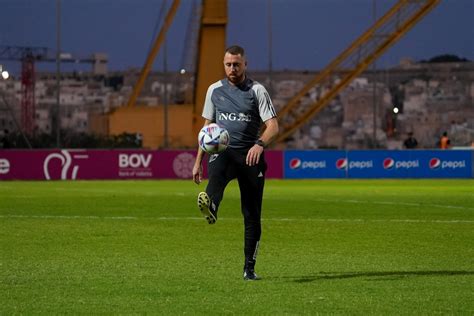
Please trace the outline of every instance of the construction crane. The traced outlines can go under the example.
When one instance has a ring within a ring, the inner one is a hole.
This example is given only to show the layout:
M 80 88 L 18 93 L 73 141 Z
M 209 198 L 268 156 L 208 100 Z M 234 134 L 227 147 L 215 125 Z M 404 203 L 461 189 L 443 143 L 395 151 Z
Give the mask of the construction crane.
M 152 67 L 153 63 L 160 48 L 165 38 L 166 33 L 169 28 L 179 6 L 181 0 L 174 0 L 166 16 L 162 27 L 146 60 L 145 64 L 142 69 L 139 77 L 137 82 L 134 86 L 132 93 L 128 101 L 127 106 L 131 107 L 136 105 L 137 98 L 141 91 L 143 87 L 145 81 Z
M 44 47 L 28 47 L 6 46 L 0 46 L 0 59 L 7 60 L 14 60 L 21 61 L 21 125 L 23 132 L 28 135 L 32 135 L 34 131 L 35 96 L 35 61 L 43 59 L 48 55 L 48 49 Z
M 202 0 L 202 11 L 198 43 L 198 52 L 193 104 L 174 106 L 168 106 L 169 113 L 164 114 L 164 109 L 159 107 L 136 107 L 136 101 L 160 44 L 179 4 L 179 0 L 174 1 L 168 14 L 169 19 L 165 22 L 155 44 L 154 49 L 148 58 L 127 107 L 122 107 L 114 111 L 107 119 L 110 134 L 119 134 L 123 132 L 135 132 L 143 134 L 143 143 L 145 147 L 157 148 L 163 144 L 162 121 L 167 120 L 172 121 L 171 144 L 175 147 L 191 147 L 196 145 L 195 137 L 200 126 L 199 118 L 201 114 L 207 88 L 211 83 L 223 77 L 222 56 L 225 46 L 227 18 L 227 0 Z M 278 113 L 281 132 L 277 138 L 277 142 L 283 142 L 312 118 L 371 64 L 395 43 L 438 4 L 441 0 L 400 0 L 371 27 L 338 56 L 286 104 Z M 308 102 L 306 96 L 314 91 L 317 96 L 316 100 Z
M 0 46 L 0 60 L 21 61 L 21 126 L 24 133 L 29 136 L 33 135 L 35 128 L 35 85 L 36 79 L 35 62 L 56 62 L 57 59 L 49 54 L 48 48 L 44 47 L 5 46 Z M 71 54 L 60 54 L 60 61 L 70 63 L 89 63 L 99 67 L 107 63 L 107 57 L 102 54 L 98 54 L 94 55 L 90 58 L 73 58 Z
M 222 55 L 225 49 L 227 17 L 227 0 L 202 0 L 199 34 L 197 39 L 196 74 L 196 79 L 194 83 L 194 95 L 192 104 L 166 105 L 166 111 L 164 106 L 139 106 L 137 97 L 142 89 L 153 62 L 164 39 L 165 34 L 172 21 L 180 2 L 179 0 L 173 0 L 159 33 L 142 69 L 139 77 L 126 106 L 115 109 L 103 119 L 108 127 L 108 134 L 120 134 L 124 132 L 141 134 L 143 138 L 143 147 L 158 148 L 169 142 L 174 147 L 195 147 L 197 134 L 202 124 L 200 118 L 207 88 L 210 84 L 225 76 L 222 64 Z M 164 133 L 165 120 L 170 121 L 168 134 Z
M 281 131 L 276 142 L 283 142 L 310 120 L 360 74 L 389 48 L 395 43 L 438 4 L 441 0 L 399 0 L 393 7 L 337 57 L 313 79 L 302 88 L 278 113 Z M 317 98 L 314 102 L 306 102 L 305 97 L 311 92 L 316 92 Z

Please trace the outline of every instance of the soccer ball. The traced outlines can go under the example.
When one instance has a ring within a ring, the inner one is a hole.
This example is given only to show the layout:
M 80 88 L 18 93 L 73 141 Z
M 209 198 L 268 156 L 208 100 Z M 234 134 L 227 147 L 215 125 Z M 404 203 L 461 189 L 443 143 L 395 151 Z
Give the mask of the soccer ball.
M 199 133 L 198 138 L 198 143 L 201 149 L 209 154 L 216 154 L 221 152 L 225 150 L 229 143 L 230 138 L 227 130 L 221 127 L 215 123 L 212 123 L 203 127 Z

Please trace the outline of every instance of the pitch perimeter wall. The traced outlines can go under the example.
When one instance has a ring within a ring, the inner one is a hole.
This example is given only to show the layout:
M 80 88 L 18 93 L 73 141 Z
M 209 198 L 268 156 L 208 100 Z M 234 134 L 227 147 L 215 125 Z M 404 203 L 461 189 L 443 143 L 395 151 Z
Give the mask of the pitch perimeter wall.
M 303 151 L 291 150 L 284 151 L 269 150 L 264 153 L 268 164 L 267 177 L 279 179 L 350 178 L 474 178 L 474 150 L 398 150 L 394 151 L 382 150 L 307 150 Z M 0 150 L 0 180 L 87 180 L 98 179 L 109 180 L 132 179 L 190 179 L 195 158 L 195 151 L 165 150 L 106 150 L 63 149 L 59 150 Z M 208 174 L 204 163 L 204 177 Z

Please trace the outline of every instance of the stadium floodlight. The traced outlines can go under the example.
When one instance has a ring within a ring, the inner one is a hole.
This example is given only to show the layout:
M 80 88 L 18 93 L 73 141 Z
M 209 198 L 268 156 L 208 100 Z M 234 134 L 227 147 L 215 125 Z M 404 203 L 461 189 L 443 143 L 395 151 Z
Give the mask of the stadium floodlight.
M 9 74 L 8 71 L 4 70 L 3 69 L 3 65 L 0 64 L 0 73 L 2 78 L 6 80 L 7 79 L 9 78 Z

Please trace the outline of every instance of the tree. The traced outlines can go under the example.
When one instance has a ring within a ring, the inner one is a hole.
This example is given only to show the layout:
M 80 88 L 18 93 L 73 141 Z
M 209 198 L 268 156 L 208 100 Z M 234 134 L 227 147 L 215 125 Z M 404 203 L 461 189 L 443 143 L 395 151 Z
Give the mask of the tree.
M 469 60 L 465 58 L 462 58 L 452 54 L 442 54 L 444 55 L 440 55 L 433 57 L 430 59 L 426 61 L 427 60 L 422 60 L 421 63 L 441 63 L 460 62 L 469 62 Z

